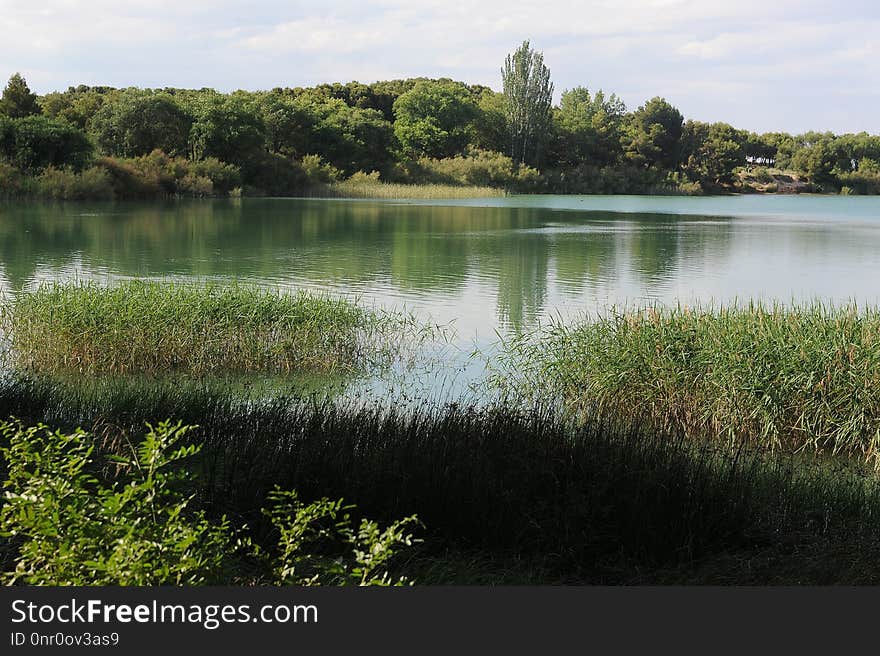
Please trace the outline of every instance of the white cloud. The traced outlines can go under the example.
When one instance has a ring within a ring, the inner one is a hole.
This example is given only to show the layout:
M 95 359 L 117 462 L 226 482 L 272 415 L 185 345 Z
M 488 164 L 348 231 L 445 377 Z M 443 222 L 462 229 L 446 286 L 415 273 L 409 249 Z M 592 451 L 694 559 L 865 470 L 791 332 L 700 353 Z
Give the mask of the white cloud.
M 151 86 L 165 85 L 258 88 L 358 79 L 362 81 L 416 75 L 449 76 L 499 87 L 499 68 L 505 55 L 525 37 L 544 52 L 558 90 L 580 84 L 620 93 L 631 107 L 654 95 L 664 95 L 695 118 L 720 118 L 752 129 L 821 126 L 827 116 L 836 123 L 828 128 L 880 130 L 876 110 L 880 8 L 871 0 L 851 0 L 844 11 L 821 0 L 743 0 L 733 3 L 698 0 L 577 0 L 452 2 L 448 0 L 341 0 L 324 3 L 280 0 L 0 0 L 0 74 L 21 69 L 39 92 L 82 82 Z M 846 94 L 848 109 L 842 111 L 836 98 Z

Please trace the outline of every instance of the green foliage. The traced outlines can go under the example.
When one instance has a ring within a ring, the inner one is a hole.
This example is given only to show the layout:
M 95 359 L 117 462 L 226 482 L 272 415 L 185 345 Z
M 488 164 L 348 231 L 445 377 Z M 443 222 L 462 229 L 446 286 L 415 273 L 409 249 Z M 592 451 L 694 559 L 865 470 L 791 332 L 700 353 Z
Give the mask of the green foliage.
M 327 184 L 338 181 L 342 176 L 341 171 L 323 161 L 321 157 L 317 155 L 307 155 L 302 158 L 301 163 L 302 168 L 310 184 Z M 375 176 L 378 178 L 378 171 Z M 354 175 L 358 175 L 359 172 Z
M 401 95 L 394 103 L 395 122 L 394 132 L 405 154 L 411 157 L 425 156 L 435 158 L 449 157 L 460 153 L 466 146 L 470 137 L 469 131 L 470 123 L 477 117 L 477 108 L 467 88 L 462 83 L 438 81 L 423 81 L 418 83 L 409 91 Z
M 543 62 L 543 54 L 532 50 L 527 39 L 515 52 L 508 56 L 502 69 L 502 81 L 506 105 L 510 155 L 516 163 L 536 164 L 540 160 L 541 149 L 545 141 L 550 123 L 553 85 L 550 79 L 550 72 Z
M 172 96 L 163 93 L 153 94 L 134 89 L 121 94 L 112 102 L 104 104 L 91 121 L 91 129 L 105 154 L 121 157 L 133 157 L 146 155 L 157 149 L 172 155 L 186 155 L 193 119 Z
M 852 572 L 852 558 L 839 559 L 822 547 L 828 540 L 858 552 L 880 536 L 880 486 L 877 478 L 855 463 L 840 459 L 820 459 L 693 439 L 621 417 L 590 414 L 587 422 L 570 422 L 549 405 L 522 404 L 516 396 L 495 404 L 414 404 L 399 396 L 374 405 L 357 399 L 317 402 L 313 397 L 293 399 L 280 392 L 260 393 L 259 400 L 241 398 L 236 390 L 166 380 L 78 379 L 69 382 L 0 380 L 0 415 L 10 409 L 69 425 L 101 426 L 110 444 L 120 437 L 107 423 L 135 431 L 145 417 L 176 416 L 199 423 L 196 492 L 206 505 L 236 516 L 264 506 L 273 488 L 296 489 L 302 499 L 357 499 L 359 510 L 385 523 L 416 513 L 432 532 L 420 554 L 407 550 L 391 565 L 394 573 L 418 574 L 413 557 L 442 558 L 447 548 L 469 550 L 487 559 L 505 553 L 513 561 L 540 557 L 550 568 L 541 582 L 632 583 L 683 566 L 700 581 L 707 558 L 746 559 L 745 565 L 718 570 L 732 580 L 758 581 L 774 579 L 792 582 L 877 581 L 875 549 L 858 557 L 865 570 Z M 264 535 L 260 582 L 275 580 L 283 545 L 279 534 L 252 514 L 252 535 Z M 324 561 L 335 555 L 352 564 L 352 551 L 343 540 L 307 543 L 302 550 Z M 748 572 L 750 563 L 764 563 L 770 552 L 778 554 L 780 564 L 800 558 L 788 571 Z M 294 555 L 295 576 L 314 576 L 315 570 Z M 822 556 L 819 570 L 809 567 L 810 556 L 796 555 L 803 550 Z M 311 528 L 327 528 L 334 538 L 332 523 L 322 520 Z M 469 571 L 457 580 L 473 584 Z
M 695 121 L 687 121 L 683 128 L 680 149 L 680 158 L 683 170 L 689 179 L 709 187 L 732 183 L 734 179 L 734 169 L 746 165 L 746 153 L 744 146 L 747 136 L 726 123 L 707 124 Z
M 0 112 L 0 160 L 20 170 L 15 176 L 5 175 L 4 197 L 45 196 L 79 198 L 90 193 L 86 181 L 50 172 L 42 186 L 35 179 L 45 168 L 82 170 L 91 166 L 91 137 L 107 156 L 97 164 L 108 171 L 116 198 L 198 197 L 237 194 L 282 196 L 341 192 L 345 177 L 376 170 L 383 181 L 403 182 L 411 187 L 395 190 L 411 196 L 413 183 L 431 185 L 430 193 L 446 193 L 457 183 L 474 189 L 494 186 L 528 192 L 587 193 L 699 193 L 745 188 L 769 192 L 774 185 L 789 191 L 835 191 L 845 185 L 855 194 L 876 193 L 875 170 L 880 167 L 880 135 L 809 132 L 795 136 L 783 133 L 754 134 L 720 123 L 684 122 L 679 110 L 657 97 L 630 114 L 617 96 L 579 86 L 565 91 L 557 108 L 551 106 L 552 84 L 542 56 L 524 43 L 506 61 L 502 71 L 503 93 L 449 79 L 414 78 L 363 84 L 357 82 L 223 94 L 210 89 L 119 89 L 81 85 L 38 98 L 42 114 L 12 119 Z M 734 170 L 753 166 L 772 167 L 787 171 L 792 181 L 762 182 Z M 389 185 L 349 185 L 352 193 L 391 193 Z M 10 94 L 29 106 L 25 82 L 14 78 Z M 167 167 L 143 161 L 157 149 L 171 156 Z M 482 154 L 505 152 L 515 164 L 513 178 L 499 158 Z M 106 198 L 106 187 L 93 177 L 94 198 Z
M 17 168 L 13 166 L 0 161 L 0 198 L 5 199 L 12 199 L 32 196 L 36 194 L 36 186 L 33 179 L 26 176 Z
M 25 428 L 19 424 L 0 424 L 0 433 L 9 446 L 2 451 L 8 467 L 4 504 L 0 513 L 0 529 L 19 548 L 14 570 L 3 574 L 4 582 L 31 585 L 193 585 L 222 581 L 223 564 L 235 548 L 235 536 L 226 518 L 212 525 L 202 512 L 191 509 L 192 497 L 180 489 L 192 479 L 178 468 L 178 462 L 197 453 L 198 447 L 181 445 L 188 428 L 164 422 L 151 429 L 137 449 L 113 462 L 124 473 L 121 479 L 104 485 L 95 471 L 94 447 L 83 430 L 65 434 L 41 426 Z
M 320 103 L 313 103 L 308 106 L 313 114 L 314 127 L 310 142 L 304 154 L 318 154 L 326 161 L 346 174 L 351 174 L 360 170 L 375 170 L 384 171 L 390 167 L 394 142 L 394 134 L 392 126 L 379 111 L 371 109 L 362 109 L 348 106 L 343 101 L 336 100 Z
M 12 302 L 0 308 L 3 328 L 12 336 L 12 359 L 20 369 L 48 373 L 160 373 L 179 372 L 197 374 L 226 371 L 293 371 L 350 372 L 380 359 L 382 331 L 398 328 L 395 316 L 380 317 L 344 300 L 302 292 L 292 295 L 283 295 L 247 287 L 131 281 L 105 288 L 90 284 L 52 284 L 16 296 Z
M 95 437 L 79 429 L 68 434 L 42 426 L 27 428 L 20 423 L 0 423 L 3 463 L 8 471 L 0 517 L 0 535 L 8 539 L 14 555 L 14 568 L 0 575 L 6 584 L 45 585 L 191 585 L 230 583 L 242 576 L 244 559 L 260 562 L 264 553 L 245 536 L 246 527 L 235 530 L 225 516 L 212 522 L 204 510 L 193 507 L 198 478 L 184 467 L 184 461 L 202 452 L 202 445 L 187 444 L 190 427 L 165 421 L 150 429 L 139 445 L 123 447 L 124 455 L 96 456 Z M 405 578 L 392 579 L 386 568 L 399 549 L 417 543 L 408 529 L 419 523 L 414 515 L 394 522 L 384 529 L 366 517 L 356 525 L 350 513 L 355 507 L 324 499 L 305 505 L 295 492 L 277 489 L 268 496 L 269 507 L 263 510 L 278 533 L 279 541 L 266 575 L 253 572 L 277 585 L 405 585 Z
M 554 140 L 550 148 L 550 159 L 556 167 L 571 168 L 584 164 L 603 167 L 612 164 L 620 158 L 620 143 L 622 123 L 625 112 L 625 104 L 613 94 L 606 98 L 601 90 L 592 95 L 585 87 L 578 87 L 563 92 L 560 105 L 554 113 Z
M 224 162 L 242 167 L 247 180 L 247 167 L 256 155 L 264 150 L 265 126 L 259 114 L 246 97 L 238 95 L 223 95 L 214 93 L 200 95 L 189 108 L 195 117 L 191 132 L 191 151 L 195 159 L 214 157 Z
M 443 159 L 422 158 L 408 166 L 404 173 L 406 180 L 419 184 L 453 184 L 491 187 L 524 192 L 536 190 L 540 183 L 540 174 L 536 169 L 523 165 L 517 166 L 510 157 L 497 152 L 478 150 L 472 150 L 462 155 Z
M 65 169 L 48 168 L 41 173 L 36 180 L 37 186 L 37 193 L 40 197 L 55 200 L 76 200 L 113 199 L 115 195 L 111 177 L 105 168 L 95 166 L 78 172 Z
M 348 585 L 371 586 L 405 585 L 409 582 L 404 578 L 392 579 L 386 568 L 400 546 L 410 547 L 416 542 L 409 530 L 419 522 L 414 515 L 397 521 L 383 529 L 375 522 L 364 518 L 357 526 L 349 513 L 355 506 L 345 505 L 343 500 L 332 501 L 326 498 L 307 504 L 303 503 L 295 491 L 282 491 L 276 488 L 268 497 L 272 507 L 265 511 L 279 535 L 278 551 L 273 568 L 275 581 L 283 585 Z
M 556 393 L 577 411 L 623 413 L 652 418 L 659 426 L 681 428 L 693 436 L 704 434 L 736 441 L 752 441 L 767 447 L 789 446 L 863 456 L 877 466 L 880 449 L 880 312 L 875 308 L 813 304 L 801 307 L 766 306 L 754 302 L 746 306 L 723 307 L 715 311 L 678 307 L 670 309 L 654 308 L 632 312 L 617 311 L 574 326 L 556 325 L 534 349 L 524 342 L 522 354 L 540 373 L 523 364 L 530 373 L 524 377 L 542 393 Z
M 43 114 L 51 118 L 57 118 L 65 120 L 79 129 L 85 132 L 89 131 L 93 119 L 108 100 L 112 101 L 120 92 L 102 87 L 93 88 L 81 85 L 77 87 L 72 87 L 62 93 L 56 92 L 47 94 L 40 99 Z
M 506 101 L 503 93 L 498 93 L 488 89 L 480 95 L 477 104 L 477 114 L 472 124 L 472 130 L 471 145 L 478 149 L 499 152 L 508 152 L 510 142 L 507 125 Z
M 196 161 L 170 157 L 158 149 L 148 155 L 132 159 L 100 158 L 96 165 L 105 171 L 109 178 L 116 198 L 123 199 L 178 197 L 185 196 L 202 197 L 218 195 L 229 195 L 231 191 L 241 185 L 241 176 L 237 168 L 211 157 Z
M 655 97 L 640 107 L 630 116 L 624 132 L 623 139 L 625 154 L 633 162 L 650 167 L 660 167 L 669 170 L 676 168 L 679 160 L 679 143 L 683 127 L 683 118 L 680 112 L 663 98 Z
M 0 115 L 5 115 L 13 119 L 22 118 L 40 113 L 40 107 L 37 101 L 37 96 L 31 92 L 25 80 L 19 73 L 15 73 L 10 78 L 0 98 Z
M 798 150 L 794 154 L 791 159 L 791 167 L 808 175 L 811 181 L 823 188 L 830 188 L 836 185 L 837 179 L 834 173 L 835 158 L 832 146 L 827 139 L 822 139 Z
M 48 167 L 82 169 L 92 160 L 93 147 L 86 135 L 66 122 L 36 115 L 9 121 L 0 121 L 0 157 L 27 173 L 39 172 Z

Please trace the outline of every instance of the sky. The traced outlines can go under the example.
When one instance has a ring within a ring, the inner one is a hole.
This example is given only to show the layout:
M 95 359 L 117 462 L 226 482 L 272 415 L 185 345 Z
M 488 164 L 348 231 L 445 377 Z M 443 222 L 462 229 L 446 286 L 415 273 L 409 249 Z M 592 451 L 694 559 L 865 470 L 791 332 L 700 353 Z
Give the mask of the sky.
M 448 77 L 501 89 L 500 70 L 504 57 L 526 39 L 544 55 L 557 91 L 577 86 L 617 93 L 632 110 L 654 96 L 664 96 L 688 118 L 724 122 L 756 131 L 880 132 L 880 1 L 738 0 L 559 0 L 454 2 L 450 0 L 348 0 L 316 2 L 255 0 L 0 0 L 0 78 L 21 71 L 34 91 L 42 93 L 78 84 L 153 87 L 163 86 L 251 90 L 353 80 L 364 82 L 413 76 Z

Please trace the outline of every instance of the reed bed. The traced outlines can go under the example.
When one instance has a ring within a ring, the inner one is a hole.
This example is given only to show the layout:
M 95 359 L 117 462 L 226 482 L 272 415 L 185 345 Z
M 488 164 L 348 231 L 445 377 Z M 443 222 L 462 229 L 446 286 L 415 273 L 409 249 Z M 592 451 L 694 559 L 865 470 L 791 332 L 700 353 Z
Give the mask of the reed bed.
M 717 308 L 651 308 L 633 311 L 613 311 L 575 325 L 555 324 L 537 338 L 526 336 L 511 341 L 504 368 L 530 393 L 550 394 L 578 412 L 650 417 L 656 426 L 724 438 L 732 442 L 747 441 L 774 448 L 810 449 L 818 453 L 860 455 L 880 468 L 880 312 L 877 308 L 813 303 L 797 306 L 754 303 Z
M 27 421 L 37 418 L 60 428 L 80 426 L 93 431 L 105 450 L 125 449 L 147 419 L 173 417 L 200 427 L 190 435 L 204 446 L 194 465 L 199 475 L 198 499 L 208 508 L 248 524 L 260 536 L 259 509 L 274 486 L 297 489 L 304 497 L 346 497 L 368 515 L 384 521 L 416 512 L 426 527 L 425 564 L 448 550 L 479 555 L 481 560 L 505 559 L 540 564 L 542 580 L 571 580 L 611 583 L 652 580 L 661 572 L 685 568 L 671 578 L 693 575 L 694 567 L 713 558 L 740 558 L 740 570 L 726 569 L 725 577 L 753 581 L 747 571 L 753 553 L 810 553 L 820 560 L 827 541 L 836 545 L 870 544 L 879 536 L 880 488 L 872 473 L 853 467 L 709 442 L 697 443 L 677 432 L 661 431 L 637 423 L 597 419 L 575 425 L 542 406 L 528 408 L 413 405 L 275 397 L 248 401 L 193 385 L 135 385 L 114 381 L 61 385 L 32 380 L 8 380 L 0 385 L 0 416 L 15 415 Z M 795 566 L 786 570 L 787 582 L 877 581 L 880 571 L 870 563 L 856 573 L 843 570 L 850 565 L 831 558 L 804 580 Z M 485 572 L 473 572 L 484 583 Z
M 125 374 L 225 374 L 237 372 L 317 372 L 327 374 L 356 371 L 382 357 L 400 341 L 398 333 L 407 326 L 408 318 L 367 310 L 348 300 L 305 292 L 286 294 L 246 286 L 144 281 L 136 280 L 103 287 L 91 283 L 49 284 L 17 295 L 0 309 L 0 325 L 10 341 L 9 358 L 14 369 L 38 373 Z
M 507 193 L 503 189 L 481 186 L 463 186 L 439 184 L 404 184 L 375 181 L 350 181 L 346 180 L 329 184 L 313 191 L 313 195 L 322 197 L 341 198 L 374 199 L 449 199 L 491 197 L 503 196 Z

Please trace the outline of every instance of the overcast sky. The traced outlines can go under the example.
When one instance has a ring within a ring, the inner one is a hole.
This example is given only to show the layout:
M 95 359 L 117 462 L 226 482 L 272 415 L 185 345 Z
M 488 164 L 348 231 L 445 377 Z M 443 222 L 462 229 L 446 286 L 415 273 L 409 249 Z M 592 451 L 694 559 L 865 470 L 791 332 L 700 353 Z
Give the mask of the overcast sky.
M 880 8 L 879 1 L 745 0 L 636 0 L 503 2 L 496 0 L 463 3 L 449 0 L 350 0 L 317 2 L 261 0 L 0 0 L 0 77 L 19 70 L 39 94 L 81 83 L 149 87 L 164 86 L 260 89 L 356 79 L 363 82 L 412 76 L 451 77 L 500 89 L 500 67 L 506 54 L 527 38 L 543 53 L 558 92 L 576 85 L 616 92 L 632 109 L 657 94 L 665 97 L 689 117 L 708 121 L 723 120 L 756 131 L 821 129 L 880 133 Z

